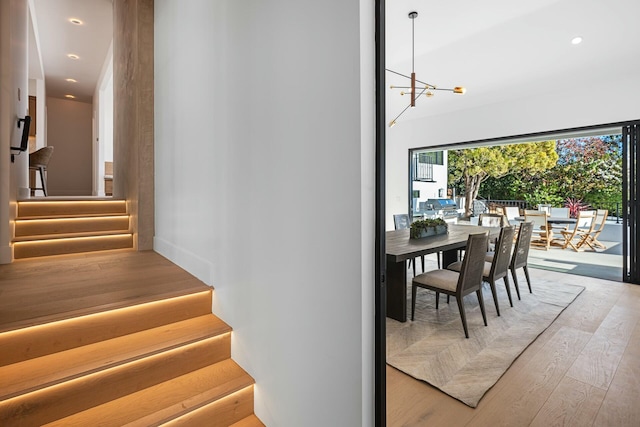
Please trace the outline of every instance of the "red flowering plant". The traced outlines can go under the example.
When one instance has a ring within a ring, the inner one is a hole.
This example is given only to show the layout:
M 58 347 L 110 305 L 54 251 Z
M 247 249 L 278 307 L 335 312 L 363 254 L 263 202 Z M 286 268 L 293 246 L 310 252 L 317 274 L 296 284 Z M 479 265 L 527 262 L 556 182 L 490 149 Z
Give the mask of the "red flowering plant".
M 578 216 L 578 212 L 588 209 L 590 205 L 581 201 L 581 199 L 567 198 L 564 205 L 565 207 L 569 208 L 570 217 L 575 218 Z

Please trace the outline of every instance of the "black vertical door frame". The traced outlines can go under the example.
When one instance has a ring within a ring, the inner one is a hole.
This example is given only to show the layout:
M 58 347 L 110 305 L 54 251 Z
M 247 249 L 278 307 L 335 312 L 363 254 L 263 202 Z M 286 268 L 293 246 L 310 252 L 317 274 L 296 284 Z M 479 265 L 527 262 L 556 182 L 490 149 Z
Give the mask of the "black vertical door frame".
M 376 121 L 375 125 L 376 141 L 376 148 L 375 161 L 376 165 L 375 178 L 375 275 L 375 323 L 374 392 L 374 411 L 375 427 L 386 427 L 386 326 L 386 277 L 385 222 L 385 136 L 386 132 L 385 105 L 385 0 L 375 0 L 375 85 Z
M 640 151 L 638 146 L 640 142 L 640 122 L 633 122 L 635 123 L 626 124 L 622 127 L 623 155 L 622 183 L 623 203 L 623 281 L 636 284 L 640 284 L 640 278 L 638 270 L 638 254 L 637 245 L 640 240 L 640 231 L 638 217 L 640 210 L 640 204 L 638 188 L 638 165 L 640 165 Z

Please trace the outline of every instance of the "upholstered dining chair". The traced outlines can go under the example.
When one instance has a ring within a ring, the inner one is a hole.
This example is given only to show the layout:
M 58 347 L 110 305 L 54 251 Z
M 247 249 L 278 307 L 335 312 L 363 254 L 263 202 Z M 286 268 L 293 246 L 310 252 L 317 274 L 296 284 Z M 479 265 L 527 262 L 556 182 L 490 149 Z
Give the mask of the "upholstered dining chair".
M 503 279 L 506 289 L 510 305 L 513 307 L 513 303 L 511 293 L 508 275 L 514 238 L 515 227 L 511 226 L 507 226 L 502 228 L 492 256 L 491 261 L 487 261 L 487 254 L 485 253 L 482 279 L 489 283 L 496 309 L 497 315 L 500 316 L 500 313 L 496 287 L 496 280 Z M 460 271 L 461 265 L 460 261 L 452 264 L 446 268 L 456 271 Z
M 531 223 L 525 222 L 520 225 L 509 268 L 510 268 L 518 298 L 520 301 L 520 295 L 516 270 L 522 268 L 524 272 L 530 293 L 532 293 L 531 283 L 528 268 L 528 256 L 533 229 L 533 224 Z
M 487 325 L 486 315 L 482 293 L 482 277 L 488 237 L 487 232 L 477 234 L 470 234 L 467 240 L 465 255 L 459 272 L 446 269 L 440 269 L 423 273 L 413 278 L 412 283 L 412 310 L 411 319 L 414 320 L 415 314 L 416 293 L 418 287 L 431 290 L 436 292 L 436 310 L 438 306 L 439 294 L 444 293 L 456 298 L 466 338 L 469 338 L 467 323 L 463 299 L 465 295 L 476 292 L 485 326 Z
M 410 218 L 408 214 L 394 214 L 393 216 L 395 229 L 397 230 L 410 228 L 411 222 Z M 408 267 L 413 267 L 413 276 L 416 277 L 416 261 L 417 257 L 409 260 Z M 424 254 L 420 257 L 421 259 L 421 264 L 422 270 L 424 273 L 425 265 Z
M 34 181 L 33 187 L 31 187 L 31 196 L 35 196 L 36 190 L 43 190 L 44 196 L 48 196 L 45 172 L 46 172 L 48 164 L 53 152 L 54 148 L 53 146 L 47 146 L 33 152 L 29 156 L 29 169 L 38 171 L 41 179 L 42 187 L 37 187 L 37 185 Z

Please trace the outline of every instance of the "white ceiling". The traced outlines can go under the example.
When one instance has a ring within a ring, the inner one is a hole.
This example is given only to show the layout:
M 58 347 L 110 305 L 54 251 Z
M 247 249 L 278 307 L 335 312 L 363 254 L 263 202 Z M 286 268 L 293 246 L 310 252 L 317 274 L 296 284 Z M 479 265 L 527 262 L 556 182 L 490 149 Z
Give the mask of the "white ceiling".
M 466 86 L 468 92 L 463 96 L 441 91 L 432 98 L 419 98 L 415 108 L 407 111 L 398 122 L 496 103 L 532 95 L 558 92 L 579 86 L 586 91 L 606 91 L 608 82 L 623 76 L 636 76 L 640 85 L 640 0 L 486 0 L 481 2 L 468 0 L 426 1 L 422 0 L 394 0 L 386 2 L 387 35 L 386 40 L 387 68 L 406 74 L 411 73 L 411 21 L 407 14 L 414 10 L 420 14 L 415 20 L 415 71 L 418 79 L 440 87 Z M 398 90 L 387 90 L 387 116 L 390 121 L 409 103 L 408 96 L 401 96 Z M 407 85 L 407 80 L 386 72 L 388 85 Z M 584 38 L 580 45 L 571 45 L 571 39 L 578 35 Z
M 579 85 L 586 90 L 607 91 L 607 82 L 622 76 L 640 75 L 640 25 L 636 22 L 640 12 L 640 0 L 486 0 L 481 2 L 470 0 L 427 1 L 423 0 L 394 0 L 386 2 L 386 67 L 405 74 L 411 73 L 411 20 L 407 17 L 410 10 L 420 13 L 415 22 L 416 78 L 441 87 L 465 86 L 468 92 L 463 96 L 440 92 L 430 99 L 420 98 L 416 107 L 404 114 L 401 120 L 407 120 L 490 104 L 533 94 L 551 93 Z M 35 5 L 35 15 L 48 96 L 61 97 L 68 93 L 76 95 L 78 100 L 90 102 L 112 38 L 112 0 L 32 0 Z M 387 116 L 391 119 L 409 103 L 408 96 L 399 96 L 399 91 L 387 91 Z M 406 85 L 405 79 L 386 73 L 387 84 Z M 569 42 L 577 34 L 584 38 L 583 44 L 574 46 Z M 72 17 L 84 20 L 84 25 L 76 26 L 67 21 Z M 68 53 L 78 53 L 80 60 L 74 61 L 67 58 Z M 67 83 L 65 78 L 76 78 L 78 83 Z
M 45 78 L 47 96 L 61 98 L 68 94 L 74 95 L 77 101 L 91 102 L 113 36 L 112 23 L 112 0 L 32 0 L 35 7 L 35 27 L 39 44 Z M 70 17 L 82 20 L 83 25 L 75 25 L 69 22 Z M 81 59 L 73 60 L 66 56 L 70 53 L 77 54 Z M 30 59 L 31 64 L 38 63 L 32 52 Z M 31 77 L 37 77 L 36 70 L 30 67 Z M 76 79 L 78 83 L 70 83 L 64 80 L 68 78 Z

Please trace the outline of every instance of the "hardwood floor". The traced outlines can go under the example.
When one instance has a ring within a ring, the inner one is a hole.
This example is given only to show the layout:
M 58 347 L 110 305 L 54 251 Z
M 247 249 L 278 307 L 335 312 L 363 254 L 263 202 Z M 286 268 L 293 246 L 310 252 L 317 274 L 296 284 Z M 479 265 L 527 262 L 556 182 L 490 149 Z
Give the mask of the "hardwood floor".
M 483 398 L 475 410 L 434 388 L 387 365 L 387 426 L 581 426 L 640 426 L 640 329 L 640 286 L 573 275 L 577 284 L 585 286 L 585 290 L 519 357 L 496 384 Z M 534 292 L 536 278 L 552 279 L 561 273 L 535 269 L 531 269 Z
M 150 301 L 162 296 L 174 296 L 183 295 L 193 290 L 210 288 L 154 251 L 137 252 L 130 250 L 114 251 L 17 260 L 13 264 L 0 265 L 0 332 L 33 325 L 44 321 L 61 320 L 75 315 L 94 313 L 104 309 Z

